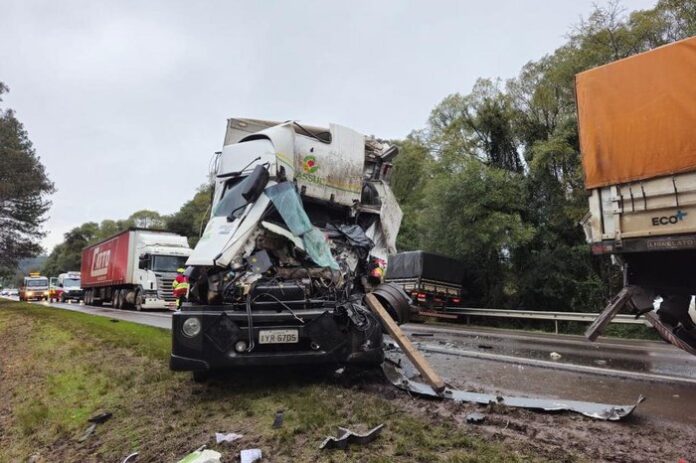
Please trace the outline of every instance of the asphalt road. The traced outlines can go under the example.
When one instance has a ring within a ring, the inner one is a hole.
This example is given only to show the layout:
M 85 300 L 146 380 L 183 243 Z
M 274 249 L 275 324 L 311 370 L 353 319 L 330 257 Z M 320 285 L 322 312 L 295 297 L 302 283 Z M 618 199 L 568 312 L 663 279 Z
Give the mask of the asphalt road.
M 639 408 L 640 414 L 654 419 L 678 423 L 692 423 L 696 413 L 696 358 L 667 344 L 658 342 L 604 338 L 595 343 L 589 343 L 579 336 L 561 335 L 469 327 L 461 325 L 432 325 L 410 324 L 403 327 L 406 332 L 425 354 L 436 370 L 453 386 L 464 389 L 512 394 L 625 404 L 633 403 L 640 394 L 648 398 Z M 37 302 L 39 304 L 170 329 L 171 312 L 141 312 L 112 309 L 108 307 L 90 307 L 74 303 L 53 303 Z

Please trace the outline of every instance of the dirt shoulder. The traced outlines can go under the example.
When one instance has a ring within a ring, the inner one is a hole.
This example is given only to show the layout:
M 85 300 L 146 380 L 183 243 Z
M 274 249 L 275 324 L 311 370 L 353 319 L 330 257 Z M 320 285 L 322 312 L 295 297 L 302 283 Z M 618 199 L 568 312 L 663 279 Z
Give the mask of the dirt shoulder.
M 33 456 L 36 462 L 79 461 L 83 462 L 120 461 L 131 452 L 140 451 L 138 462 L 175 461 L 204 444 L 222 453 L 224 462 L 237 461 L 242 448 L 261 448 L 266 461 L 372 462 L 425 461 L 430 462 L 517 461 L 545 461 L 550 454 L 516 442 L 501 443 L 456 420 L 431 411 L 432 402 L 408 398 L 387 385 L 378 373 L 362 372 L 338 378 L 326 371 L 287 369 L 246 370 L 200 385 L 192 382 L 189 375 L 169 372 L 167 365 L 171 335 L 164 330 L 77 313 L 0 300 L 0 397 L 5 398 L 0 405 L 0 462 L 26 461 Z M 346 451 L 320 451 L 317 446 L 340 425 L 363 431 L 384 422 L 383 435 L 366 447 L 354 446 Z M 80 442 L 90 416 L 107 411 L 114 417 L 97 427 L 93 435 Z M 234 444 L 214 444 L 214 432 L 236 432 L 245 436 Z M 271 428 L 277 410 L 284 410 L 284 425 L 278 429 Z

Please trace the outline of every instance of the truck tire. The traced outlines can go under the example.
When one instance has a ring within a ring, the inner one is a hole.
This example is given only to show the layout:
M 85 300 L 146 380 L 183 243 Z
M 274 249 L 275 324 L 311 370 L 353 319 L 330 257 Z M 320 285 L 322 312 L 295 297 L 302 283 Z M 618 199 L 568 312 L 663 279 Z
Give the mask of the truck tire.
M 116 290 L 115 293 L 115 304 L 114 302 L 115 307 L 119 309 L 119 310 L 123 310 L 125 306 L 125 300 L 124 302 L 125 294 L 125 290 L 121 289 L 122 290 Z
M 63 294 L 61 294 L 60 298 L 60 302 L 63 303 L 67 302 L 66 301 L 65 295 Z
M 85 305 L 91 305 L 91 299 L 92 291 L 90 290 L 86 290 L 84 294 L 84 301 Z
M 142 294 L 140 290 L 141 289 L 136 289 L 134 299 L 134 307 L 136 311 L 142 311 L 143 309 L 143 301 Z

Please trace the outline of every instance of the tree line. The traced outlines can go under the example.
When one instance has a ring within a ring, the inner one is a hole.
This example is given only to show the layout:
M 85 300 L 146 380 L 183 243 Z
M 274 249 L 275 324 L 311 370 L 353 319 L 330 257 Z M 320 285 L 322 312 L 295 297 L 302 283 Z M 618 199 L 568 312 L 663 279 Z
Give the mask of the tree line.
M 538 60 L 528 62 L 513 79 L 480 78 L 469 93 L 448 95 L 432 111 L 425 127 L 396 142 L 402 149 L 396 160 L 391 184 L 405 214 L 398 242 L 399 250 L 422 249 L 455 257 L 466 267 L 467 302 L 485 306 L 594 311 L 621 286 L 621 275 L 607 258 L 591 257 L 579 223 L 588 209 L 580 159 L 573 77 L 579 72 L 696 34 L 696 0 L 660 0 L 654 8 L 627 14 L 617 1 L 595 7 L 591 15 L 572 28 L 564 45 Z M 30 168 L 32 173 L 5 187 L 8 177 L 0 173 L 0 225 L 13 224 L 9 232 L 0 226 L 0 273 L 18 259 L 36 254 L 42 234 L 41 225 L 50 204 L 47 198 L 53 190 L 24 130 L 8 109 L 0 121 L 0 138 L 9 136 L 15 148 L 5 149 L 6 138 L 1 138 L 3 160 L 18 164 L 20 156 L 26 164 L 12 172 Z M 53 249 L 42 270 L 50 275 L 79 268 L 81 249 L 130 226 L 162 228 L 187 236 L 192 246 L 196 244 L 210 204 L 211 186 L 204 185 L 177 213 L 165 217 L 153 211 L 138 211 L 125 220 L 88 222 L 66 233 L 64 241 Z M 7 202 L 14 193 L 18 199 Z

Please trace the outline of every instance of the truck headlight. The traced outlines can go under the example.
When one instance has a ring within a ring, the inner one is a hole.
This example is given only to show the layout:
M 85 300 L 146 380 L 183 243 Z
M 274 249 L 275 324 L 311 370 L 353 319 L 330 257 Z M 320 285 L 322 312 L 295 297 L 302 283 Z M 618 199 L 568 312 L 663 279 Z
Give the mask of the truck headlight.
M 196 317 L 190 317 L 185 320 L 182 326 L 182 331 L 184 335 L 191 338 L 196 336 L 200 333 L 201 329 L 201 325 L 200 320 Z

